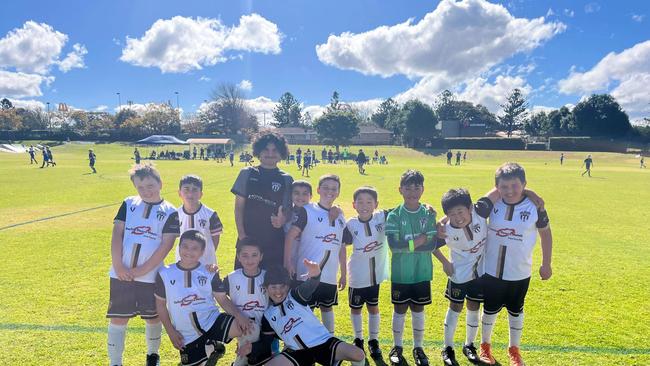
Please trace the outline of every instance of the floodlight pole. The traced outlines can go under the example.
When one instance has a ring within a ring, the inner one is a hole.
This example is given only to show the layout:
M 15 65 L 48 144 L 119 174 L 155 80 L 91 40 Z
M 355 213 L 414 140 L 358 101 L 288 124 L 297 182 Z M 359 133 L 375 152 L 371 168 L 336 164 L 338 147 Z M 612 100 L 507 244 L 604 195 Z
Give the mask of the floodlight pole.
M 121 97 L 120 92 L 115 93 L 117 94 L 118 98 L 118 114 L 121 109 Z
M 49 106 L 50 108 L 50 102 L 46 102 L 47 108 L 48 125 L 48 129 L 52 130 L 51 129 L 51 124 L 50 111 Z

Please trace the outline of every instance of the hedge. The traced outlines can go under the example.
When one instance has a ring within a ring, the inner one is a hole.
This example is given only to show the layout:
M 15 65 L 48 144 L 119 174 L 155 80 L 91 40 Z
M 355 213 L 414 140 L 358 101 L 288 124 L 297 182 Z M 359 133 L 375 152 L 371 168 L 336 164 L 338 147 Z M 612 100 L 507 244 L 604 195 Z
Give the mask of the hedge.
M 543 151 L 547 150 L 546 149 L 546 143 L 527 143 L 526 146 L 526 150 Z
M 437 139 L 432 142 L 432 146 L 435 147 L 449 149 L 473 149 L 496 150 L 524 150 L 526 146 L 524 140 L 517 138 L 482 137 L 480 138 L 453 138 Z M 442 142 L 442 146 L 438 145 Z
M 551 150 L 556 151 L 589 151 L 612 152 L 626 152 L 628 143 L 624 141 L 610 139 L 586 137 L 551 137 L 549 145 Z

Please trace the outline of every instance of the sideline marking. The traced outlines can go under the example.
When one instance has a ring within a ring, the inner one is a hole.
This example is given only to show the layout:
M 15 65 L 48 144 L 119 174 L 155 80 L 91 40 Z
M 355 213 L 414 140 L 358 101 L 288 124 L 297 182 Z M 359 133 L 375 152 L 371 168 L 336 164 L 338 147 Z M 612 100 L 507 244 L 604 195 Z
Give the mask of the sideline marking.
M 6 230 L 12 228 L 26 225 L 38 222 L 51 220 L 52 219 L 73 215 L 80 213 L 91 211 L 104 208 L 121 204 L 121 203 L 116 203 L 108 204 L 91 208 L 66 213 L 32 220 L 18 223 L 6 226 L 0 227 L 0 231 Z

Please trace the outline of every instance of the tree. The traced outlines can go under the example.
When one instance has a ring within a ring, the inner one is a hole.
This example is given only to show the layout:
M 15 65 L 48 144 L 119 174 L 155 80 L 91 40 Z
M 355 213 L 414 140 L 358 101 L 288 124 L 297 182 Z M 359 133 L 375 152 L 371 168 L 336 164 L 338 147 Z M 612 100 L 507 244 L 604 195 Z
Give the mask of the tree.
M 146 106 L 146 108 L 142 118 L 143 127 L 146 134 L 177 134 L 181 132 L 179 112 L 170 105 L 166 103 L 157 104 L 151 103 Z
M 528 104 L 520 89 L 516 88 L 507 96 L 506 103 L 502 104 L 504 115 L 499 118 L 502 126 L 507 132 L 507 136 L 510 137 L 513 131 L 522 128 L 525 119 L 527 115 Z
M 578 133 L 588 136 L 623 137 L 631 131 L 631 126 L 628 115 L 622 109 L 615 99 L 615 98 L 608 94 L 598 94 L 590 96 L 587 100 L 579 102 L 573 110 L 573 114 Z
M 22 119 L 15 109 L 11 108 L 12 109 L 0 109 L 0 130 L 20 130 L 22 127 Z
M 206 133 L 212 133 L 230 136 L 234 136 L 241 133 L 247 135 L 251 134 L 259 129 L 257 118 L 250 110 L 246 104 L 242 90 L 235 84 L 221 84 L 213 91 L 212 96 L 213 99 L 203 111 L 199 112 L 198 117 L 202 123 L 206 125 Z
M 548 115 L 543 111 L 533 114 L 529 119 L 525 121 L 523 127 L 527 134 L 532 136 L 536 136 L 540 135 L 544 133 L 544 126 L 548 126 Z
M 404 127 L 403 136 L 409 146 L 417 146 L 435 136 L 437 120 L 432 108 L 428 105 L 418 100 L 410 100 L 403 105 L 400 114 L 401 123 Z
M 313 124 L 313 120 L 311 115 L 309 112 L 305 112 L 302 116 L 301 121 L 301 125 L 305 127 L 312 126 Z
M 271 124 L 276 127 L 301 127 L 301 108 L 300 103 L 291 93 L 287 92 L 280 97 L 277 104 L 273 111 L 273 116 L 276 121 Z
M 543 134 L 551 136 L 558 136 L 571 135 L 577 133 L 577 128 L 573 114 L 565 105 L 558 110 L 554 110 L 549 113 L 545 125 L 542 126 Z
M 456 109 L 456 105 L 453 93 L 449 90 L 445 90 L 436 97 L 435 108 L 436 114 L 439 120 L 443 121 L 448 120 L 460 120 L 459 116 Z
M 339 99 L 339 93 L 336 91 L 334 91 L 331 98 L 329 106 L 327 107 L 327 111 L 335 111 L 341 109 L 342 105 Z
M 351 139 L 359 135 L 359 128 L 360 118 L 354 110 L 349 110 L 329 109 L 326 113 L 315 119 L 313 126 L 317 134 L 319 141 L 327 145 L 332 145 L 336 147 L 338 153 L 340 145 L 348 145 Z
M 48 123 L 48 117 L 46 113 L 40 108 L 32 109 L 24 109 L 20 108 L 16 110 L 18 114 L 22 119 L 22 128 L 25 130 L 42 130 L 47 129 Z
M 382 128 L 386 128 L 390 124 L 390 120 L 396 118 L 399 114 L 399 104 L 392 99 L 393 98 L 388 98 L 381 103 L 375 112 L 371 115 L 370 120 L 377 126 Z
M 138 115 L 136 111 L 130 108 L 121 108 L 115 116 L 114 121 L 114 126 L 119 129 L 125 121 L 131 118 L 137 117 Z
M 13 105 L 10 100 L 6 99 L 8 98 L 2 98 L 4 99 L 0 100 L 0 108 L 1 110 L 5 110 L 12 109 L 13 107 Z

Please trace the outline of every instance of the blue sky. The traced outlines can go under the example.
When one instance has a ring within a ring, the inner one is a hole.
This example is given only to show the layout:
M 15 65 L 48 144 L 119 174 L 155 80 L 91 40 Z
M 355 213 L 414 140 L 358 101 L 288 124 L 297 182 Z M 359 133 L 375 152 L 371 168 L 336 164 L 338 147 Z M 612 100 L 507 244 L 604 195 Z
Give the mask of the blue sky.
M 176 105 L 175 91 L 184 112 L 195 112 L 219 83 L 226 82 L 243 85 L 252 108 L 261 118 L 268 118 L 275 102 L 285 90 L 293 93 L 314 116 L 327 104 L 333 90 L 339 90 L 342 99 L 369 113 L 381 100 L 392 96 L 401 102 L 416 97 L 432 104 L 436 94 L 448 87 L 460 98 L 485 105 L 495 113 L 509 90 L 517 86 L 527 93 L 531 106 L 537 110 L 575 103 L 591 93 L 612 92 L 633 119 L 650 116 L 650 18 L 650 1 L 522 1 L 490 2 L 479 0 L 453 1 L 134 1 L 74 1 L 54 5 L 44 1 L 15 1 L 4 4 L 0 17 L 0 97 L 8 97 L 18 105 L 33 106 L 63 102 L 78 109 L 115 111 L 119 91 L 123 105 L 128 100 L 138 104 L 169 101 Z

